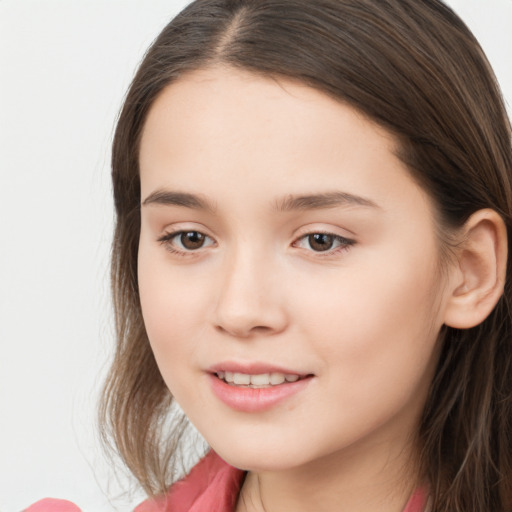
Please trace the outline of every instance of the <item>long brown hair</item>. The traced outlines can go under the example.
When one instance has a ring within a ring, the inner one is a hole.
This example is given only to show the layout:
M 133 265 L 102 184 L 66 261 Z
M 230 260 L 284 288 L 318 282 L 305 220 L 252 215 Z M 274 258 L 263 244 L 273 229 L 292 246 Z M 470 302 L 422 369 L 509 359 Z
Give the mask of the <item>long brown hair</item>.
M 480 46 L 465 24 L 439 0 L 197 0 L 182 11 L 160 34 L 147 53 L 129 89 L 116 129 L 112 158 L 112 173 L 117 220 L 112 257 L 112 283 L 117 333 L 117 349 L 105 390 L 100 414 L 105 436 L 111 434 L 124 461 L 149 494 L 163 493 L 173 479 L 177 444 L 183 431 L 183 422 L 168 424 L 172 398 L 161 377 L 153 357 L 142 320 L 137 283 L 137 257 L 140 222 L 140 190 L 138 156 L 140 137 L 148 111 L 161 91 L 185 72 L 220 63 L 272 77 L 285 77 L 299 81 L 357 109 L 393 133 L 400 144 L 400 156 L 437 207 L 440 233 L 462 226 L 471 214 L 484 207 L 496 210 L 504 219 L 511 242 L 512 172 L 511 129 L 496 80 Z M 512 410 L 511 279 L 507 279 L 504 293 L 495 309 L 481 325 L 465 331 L 444 327 L 442 351 L 420 426 L 421 469 L 430 486 L 433 512 L 512 511 Z M 508 259 L 506 276 L 510 276 L 512 260 Z

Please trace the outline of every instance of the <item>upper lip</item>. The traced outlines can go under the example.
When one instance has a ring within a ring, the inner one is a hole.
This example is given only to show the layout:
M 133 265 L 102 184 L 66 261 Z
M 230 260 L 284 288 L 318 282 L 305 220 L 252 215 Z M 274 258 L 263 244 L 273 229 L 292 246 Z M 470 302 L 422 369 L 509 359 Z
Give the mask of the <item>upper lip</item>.
M 226 362 L 222 362 L 213 365 L 206 370 L 210 373 L 227 372 L 239 373 L 253 375 L 257 375 L 275 373 L 281 373 L 287 375 L 297 375 L 301 377 L 304 377 L 311 374 L 307 372 L 299 371 L 272 364 L 261 362 L 239 362 L 227 361 Z

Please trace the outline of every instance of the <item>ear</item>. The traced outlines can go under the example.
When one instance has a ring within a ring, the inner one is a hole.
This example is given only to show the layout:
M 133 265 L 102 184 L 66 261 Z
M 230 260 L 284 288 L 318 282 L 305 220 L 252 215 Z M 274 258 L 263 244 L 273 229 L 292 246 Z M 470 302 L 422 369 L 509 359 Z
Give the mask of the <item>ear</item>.
M 507 233 L 504 221 L 494 210 L 484 209 L 476 212 L 468 219 L 461 231 L 462 243 L 457 249 L 457 260 L 452 271 L 453 275 L 452 283 L 445 311 L 445 324 L 451 327 L 462 329 L 474 327 L 484 321 L 496 305 L 503 292 L 506 274 L 507 252 Z

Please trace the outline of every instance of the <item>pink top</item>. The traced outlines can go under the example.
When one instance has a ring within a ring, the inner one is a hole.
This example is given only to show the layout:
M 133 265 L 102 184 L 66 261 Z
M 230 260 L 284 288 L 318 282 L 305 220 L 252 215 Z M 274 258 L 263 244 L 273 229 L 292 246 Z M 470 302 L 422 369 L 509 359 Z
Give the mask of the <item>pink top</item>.
M 136 507 L 135 512 L 234 512 L 238 496 L 246 473 L 229 465 L 211 450 L 191 471 L 185 478 L 172 485 L 169 491 L 164 497 L 154 500 L 147 500 Z M 80 512 L 79 508 L 67 501 L 47 499 L 39 502 L 26 509 L 25 512 Z M 426 500 L 426 493 L 421 489 L 413 494 L 403 512 L 424 512 Z
M 37 502 L 24 511 L 22 512 L 81 512 L 79 508 L 71 502 L 64 500 L 47 498 Z

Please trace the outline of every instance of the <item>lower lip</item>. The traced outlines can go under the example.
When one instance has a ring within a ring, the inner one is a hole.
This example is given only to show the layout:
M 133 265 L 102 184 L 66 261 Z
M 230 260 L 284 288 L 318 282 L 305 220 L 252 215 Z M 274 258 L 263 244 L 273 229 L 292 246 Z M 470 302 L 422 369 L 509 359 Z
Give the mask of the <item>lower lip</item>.
M 210 381 L 213 392 L 224 404 L 235 410 L 243 412 L 260 412 L 268 410 L 303 390 L 310 382 L 313 377 L 306 377 L 293 382 L 288 382 L 274 386 L 262 388 L 254 388 L 232 385 L 228 384 L 224 381 L 218 378 L 215 374 L 210 374 Z

